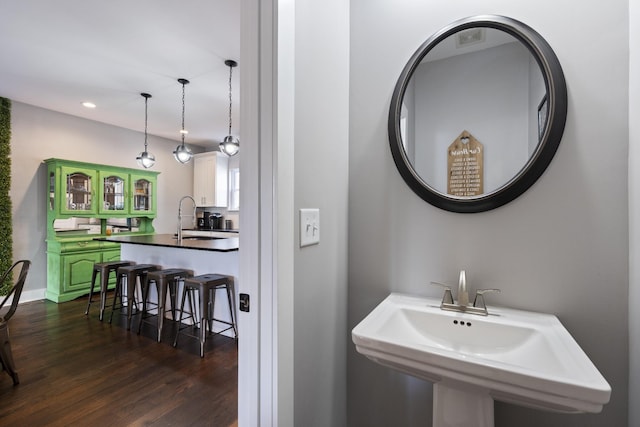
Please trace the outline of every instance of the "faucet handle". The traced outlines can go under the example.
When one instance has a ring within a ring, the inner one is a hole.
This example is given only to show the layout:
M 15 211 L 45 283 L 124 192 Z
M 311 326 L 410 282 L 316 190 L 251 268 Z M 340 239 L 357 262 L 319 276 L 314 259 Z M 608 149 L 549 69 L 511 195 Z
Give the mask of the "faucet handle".
M 502 291 L 499 289 L 494 289 L 496 288 L 492 289 L 478 289 L 476 292 L 475 299 L 474 297 L 473 307 L 484 309 L 486 312 L 486 306 L 484 298 L 484 293 L 496 292 L 498 293 Z
M 433 281 L 429 284 L 436 286 L 440 286 L 440 287 L 444 288 L 444 292 L 442 300 L 442 304 L 454 304 L 451 287 L 449 285 L 438 282 Z

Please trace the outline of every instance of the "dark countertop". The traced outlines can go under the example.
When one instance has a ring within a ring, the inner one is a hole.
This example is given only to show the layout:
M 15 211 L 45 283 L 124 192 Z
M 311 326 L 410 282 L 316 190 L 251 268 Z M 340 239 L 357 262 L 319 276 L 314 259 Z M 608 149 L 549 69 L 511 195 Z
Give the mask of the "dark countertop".
M 120 236 L 114 235 L 107 237 L 96 238 L 95 240 L 100 240 L 119 243 L 133 244 L 155 246 L 212 251 L 225 252 L 237 251 L 239 248 L 239 238 L 224 238 L 208 240 L 196 240 L 187 238 L 183 238 L 180 244 L 174 236 L 170 234 L 154 234 L 152 235 L 134 235 Z

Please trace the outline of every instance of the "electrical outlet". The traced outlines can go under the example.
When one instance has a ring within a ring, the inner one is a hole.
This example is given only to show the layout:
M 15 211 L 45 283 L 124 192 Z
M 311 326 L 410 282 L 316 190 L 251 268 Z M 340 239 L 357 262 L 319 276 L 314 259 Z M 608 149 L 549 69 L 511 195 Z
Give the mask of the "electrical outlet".
M 249 294 L 241 293 L 239 295 L 239 307 L 240 311 L 247 312 L 251 311 L 250 310 L 250 298 Z
M 319 209 L 300 209 L 300 247 L 303 247 L 311 245 L 318 244 L 320 239 L 320 232 Z

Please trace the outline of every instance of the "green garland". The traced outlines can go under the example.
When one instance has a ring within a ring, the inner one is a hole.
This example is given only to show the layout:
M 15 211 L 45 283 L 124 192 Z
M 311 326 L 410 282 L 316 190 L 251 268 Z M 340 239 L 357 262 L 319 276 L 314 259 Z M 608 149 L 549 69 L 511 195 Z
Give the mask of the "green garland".
M 8 99 L 0 97 L 0 275 L 9 269 L 13 263 L 12 226 L 12 206 L 11 199 L 9 194 L 11 185 L 11 101 Z M 0 284 L 0 295 L 5 295 L 10 289 L 13 283 L 12 277 L 8 282 Z

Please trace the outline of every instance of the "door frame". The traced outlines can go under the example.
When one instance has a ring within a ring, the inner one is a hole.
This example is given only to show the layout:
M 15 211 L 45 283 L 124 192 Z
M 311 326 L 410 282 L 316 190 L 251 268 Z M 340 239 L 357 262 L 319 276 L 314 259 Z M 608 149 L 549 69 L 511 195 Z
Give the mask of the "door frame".
M 238 423 L 239 427 L 260 426 L 293 426 L 293 264 L 294 242 L 293 176 L 294 82 L 294 46 L 295 0 L 241 0 L 240 114 L 241 143 L 240 171 L 242 184 L 240 226 L 240 276 L 238 292 L 249 294 L 251 301 L 249 312 L 240 312 L 238 318 L 240 336 L 238 358 Z

